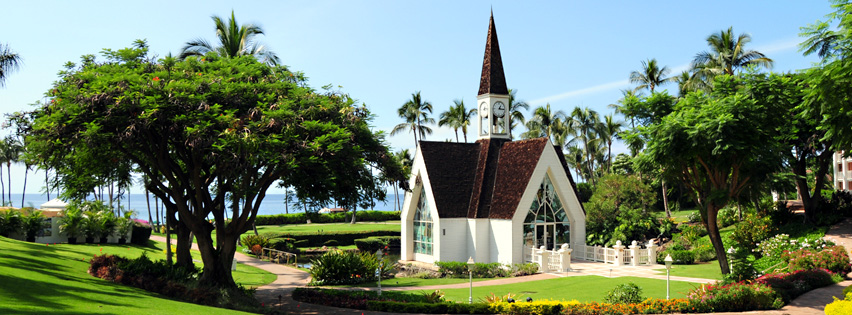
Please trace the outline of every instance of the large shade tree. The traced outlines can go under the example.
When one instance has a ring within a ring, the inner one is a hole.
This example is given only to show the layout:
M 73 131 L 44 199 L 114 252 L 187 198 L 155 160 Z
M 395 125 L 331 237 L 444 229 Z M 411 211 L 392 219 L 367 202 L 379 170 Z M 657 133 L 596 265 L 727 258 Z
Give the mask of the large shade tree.
M 735 200 L 750 184 L 761 181 L 766 176 L 780 167 L 782 146 L 776 137 L 776 127 L 782 124 L 785 117 L 776 113 L 782 112 L 780 106 L 774 103 L 757 102 L 746 92 L 742 92 L 738 87 L 745 83 L 736 77 L 725 75 L 716 77 L 712 94 L 696 93 L 689 94 L 677 104 L 673 112 L 645 129 L 648 140 L 647 147 L 639 160 L 639 165 L 646 170 L 654 170 L 660 167 L 678 177 L 693 194 L 703 221 L 715 250 L 723 274 L 730 272 L 717 222 L 718 211 L 730 202 Z
M 179 58 L 184 59 L 190 56 L 203 56 L 212 52 L 222 57 L 231 57 L 252 56 L 265 63 L 272 65 L 277 65 L 280 61 L 276 54 L 265 47 L 262 43 L 257 40 L 258 35 L 263 35 L 264 32 L 261 27 L 251 24 L 239 24 L 235 18 L 233 10 L 227 22 L 220 17 L 215 15 L 211 17 L 214 23 L 216 36 L 218 41 L 215 45 L 204 39 L 200 38 L 187 42 L 180 53 Z
M 27 139 L 40 156 L 60 158 L 68 151 L 93 146 L 133 163 L 150 181 L 148 188 L 176 213 L 176 218 L 195 235 L 203 264 L 201 284 L 233 288 L 235 284 L 230 269 L 238 237 L 250 228 L 269 187 L 280 179 L 298 191 L 299 198 L 319 201 L 338 200 L 352 205 L 366 186 L 374 185 L 370 166 L 382 172 L 392 166 L 386 145 L 369 128 L 369 113 L 344 94 L 328 91 L 316 91 L 307 86 L 304 76 L 259 62 L 254 57 L 220 58 L 215 53 L 182 61 L 150 60 L 146 47 L 104 51 L 105 62 L 91 61 L 63 73 L 48 93 L 54 100 L 31 112 L 24 128 Z

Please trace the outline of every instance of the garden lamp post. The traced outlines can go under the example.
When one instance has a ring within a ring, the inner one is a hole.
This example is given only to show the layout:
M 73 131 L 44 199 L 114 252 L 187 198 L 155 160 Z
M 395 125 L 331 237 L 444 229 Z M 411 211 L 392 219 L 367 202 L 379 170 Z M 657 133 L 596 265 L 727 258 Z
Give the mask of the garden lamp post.
M 471 256 L 467 262 L 467 264 L 469 268 L 470 285 L 469 294 L 469 304 L 472 304 L 472 271 L 475 265 L 475 263 Z
M 733 257 L 736 252 L 734 248 L 731 246 L 727 252 L 728 253 L 729 267 L 730 271 L 733 272 Z
M 380 297 L 382 292 L 381 285 L 381 271 L 383 263 L 382 255 L 383 255 L 382 249 L 381 248 L 377 250 L 376 255 L 376 256 L 378 260 L 378 267 L 375 273 L 376 273 L 376 277 L 378 278 L 378 296 Z
M 667 255 L 664 260 L 666 267 L 667 272 L 666 291 L 666 298 L 668 301 L 670 294 L 670 272 L 673 261 L 672 257 L 668 254 Z

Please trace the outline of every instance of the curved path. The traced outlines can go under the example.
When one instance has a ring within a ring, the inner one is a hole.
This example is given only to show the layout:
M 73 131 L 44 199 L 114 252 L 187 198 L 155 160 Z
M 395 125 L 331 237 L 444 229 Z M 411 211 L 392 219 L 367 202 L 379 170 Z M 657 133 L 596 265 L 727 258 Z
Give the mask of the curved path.
M 234 258 L 240 263 L 259 268 L 279 276 L 274 282 L 257 288 L 256 296 L 266 307 L 273 307 L 287 313 L 308 314 L 351 314 L 378 315 L 390 313 L 366 311 L 333 307 L 299 302 L 292 299 L 291 293 L 295 288 L 305 286 L 310 280 L 310 275 L 303 271 L 290 267 L 256 259 L 237 252 Z M 626 267 L 612 268 L 608 265 L 581 261 L 572 261 L 572 272 L 553 274 L 538 274 L 524 277 L 508 278 L 474 282 L 474 287 L 516 283 L 570 276 L 595 275 L 610 277 L 631 276 L 659 279 L 665 279 L 665 275 L 655 272 L 663 266 L 641 267 Z M 785 314 L 798 315 L 823 314 L 825 305 L 832 302 L 834 297 L 842 298 L 842 290 L 852 284 L 852 280 L 847 280 L 840 283 L 811 291 L 799 297 L 780 310 L 749 312 L 747 314 L 781 315 Z M 848 218 L 832 227 L 825 238 L 845 247 L 848 251 L 852 250 L 852 219 Z M 399 287 L 383 288 L 387 291 L 451 289 L 469 287 L 468 283 L 415 287 Z M 672 280 L 706 283 L 714 282 L 714 280 L 680 277 L 672 277 Z M 165 242 L 165 237 L 151 236 L 152 240 Z M 192 249 L 197 249 L 194 243 Z

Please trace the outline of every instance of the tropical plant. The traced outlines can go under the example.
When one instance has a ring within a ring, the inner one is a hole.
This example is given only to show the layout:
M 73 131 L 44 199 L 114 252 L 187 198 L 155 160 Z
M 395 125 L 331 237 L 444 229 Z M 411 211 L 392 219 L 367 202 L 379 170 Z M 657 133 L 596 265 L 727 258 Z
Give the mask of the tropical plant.
M 648 88 L 652 94 L 656 87 L 676 80 L 676 77 L 666 77 L 670 71 L 667 66 L 659 67 L 656 59 L 649 59 L 646 61 L 642 61 L 642 69 L 638 71 L 631 71 L 629 80 L 632 83 L 640 84 L 633 90 L 637 91 Z
M 22 226 L 22 219 L 20 211 L 16 209 L 7 209 L 3 210 L 0 210 L 0 235 L 7 237 L 14 233 L 18 232 Z
M 10 49 L 9 45 L 0 43 L 0 87 L 4 87 L 7 76 L 11 73 L 19 69 L 22 62 L 21 56 Z
M 599 116 L 597 112 L 586 107 L 586 108 L 575 107 L 572 111 L 570 115 L 571 122 L 569 124 L 578 141 L 584 144 L 585 152 L 585 158 L 588 170 L 594 170 L 594 160 L 590 148 L 595 133 L 600 124 Z M 595 178 L 593 174 L 588 178 L 594 187 L 595 185 Z
M 406 122 L 397 125 L 392 129 L 391 134 L 392 136 L 400 133 L 409 130 L 414 134 L 415 146 L 417 145 L 418 139 L 418 134 L 422 137 L 428 134 L 432 134 L 432 129 L 424 124 L 431 124 L 435 122 L 434 119 L 429 117 L 433 109 L 432 104 L 422 99 L 420 91 L 412 94 L 412 98 L 401 106 L 397 111 L 399 116 L 400 117 L 406 120 Z
M 84 223 L 85 219 L 81 210 L 72 201 L 60 214 L 61 215 L 59 228 L 60 232 L 66 234 L 69 239 L 69 243 L 71 243 L 70 239 L 74 239 L 76 243 L 76 238 L 84 232 Z
M 606 160 L 606 166 L 607 172 L 610 172 L 612 167 L 612 145 L 614 139 L 620 139 L 620 133 L 625 124 L 621 121 L 615 121 L 612 115 L 605 115 L 604 119 L 596 129 L 600 137 L 605 143 L 607 151 Z
M 525 139 L 544 137 L 548 138 L 553 144 L 558 144 L 555 139 L 559 135 L 568 131 L 565 127 L 565 125 L 561 122 L 566 119 L 565 113 L 561 111 L 553 111 L 549 103 L 544 106 L 540 106 L 534 109 L 533 113 L 529 120 L 526 123 L 527 131 L 520 136 Z
M 640 303 L 645 299 L 642 295 L 642 290 L 639 286 L 634 283 L 630 282 L 631 283 L 623 283 L 618 285 L 606 294 L 604 300 L 608 303 L 620 303 L 624 304 L 635 303 Z
M 630 118 L 631 128 L 635 128 L 635 114 L 640 105 L 643 101 L 644 96 L 640 93 L 636 93 L 638 91 L 625 89 L 620 92 L 622 92 L 622 98 L 618 100 L 616 104 L 609 104 L 608 107 L 613 108 L 616 114 L 622 114 L 626 118 Z
M 22 228 L 26 236 L 27 241 L 34 241 L 36 236 L 44 229 L 45 225 L 45 220 L 46 218 L 42 212 L 31 208 L 25 212 L 22 218 Z
M 439 118 L 438 125 L 440 127 L 447 125 L 454 130 L 456 138 L 456 142 L 459 142 L 458 135 L 459 128 L 461 129 L 464 137 L 464 142 L 467 143 L 467 129 L 471 122 L 471 117 L 476 113 L 476 109 L 466 109 L 463 100 L 456 99 L 454 102 L 454 106 L 451 106 L 448 111 L 441 113 Z
M 18 162 L 21 154 L 23 150 L 23 146 L 19 140 L 12 136 L 6 136 L 0 144 L 0 163 L 5 163 L 8 171 L 6 172 L 8 189 L 7 188 L 9 205 L 12 205 L 11 190 L 11 164 L 14 162 Z
M 231 58 L 243 56 L 252 56 L 264 63 L 271 65 L 277 65 L 280 61 L 276 54 L 268 49 L 256 40 L 256 36 L 264 34 L 264 31 L 258 26 L 251 24 L 244 24 L 240 25 L 235 18 L 233 10 L 231 16 L 227 23 L 223 21 L 221 17 L 215 15 L 211 17 L 215 25 L 215 30 L 218 42 L 216 47 L 206 40 L 200 38 L 186 43 L 179 56 L 180 60 L 190 56 L 203 56 L 209 53 L 213 53 L 221 57 Z
M 759 51 L 746 49 L 745 46 L 753 40 L 750 35 L 745 33 L 735 36 L 731 26 L 728 29 L 709 35 L 706 40 L 709 46 L 710 51 L 703 51 L 697 54 L 692 62 L 692 66 L 695 70 L 698 77 L 704 79 L 705 82 L 711 82 L 715 76 L 723 74 L 732 75 L 739 69 L 751 66 L 770 68 L 773 66 L 773 60 L 767 57 Z
M 119 239 L 125 239 L 126 241 L 127 236 L 131 233 L 134 223 L 133 216 L 135 216 L 137 212 L 130 210 L 132 211 L 125 211 L 122 217 L 117 218 L 116 223 L 116 227 L 115 229 L 118 234 Z

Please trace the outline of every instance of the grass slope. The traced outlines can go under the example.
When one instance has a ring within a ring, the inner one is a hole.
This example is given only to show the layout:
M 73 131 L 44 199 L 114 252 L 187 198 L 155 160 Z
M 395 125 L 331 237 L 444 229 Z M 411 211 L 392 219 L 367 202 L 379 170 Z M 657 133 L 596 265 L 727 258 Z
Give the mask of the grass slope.
M 634 277 L 624 277 L 610 278 L 598 276 L 575 276 L 555 279 L 542 280 L 503 285 L 479 287 L 473 287 L 473 294 L 474 300 L 478 300 L 492 294 L 499 295 L 514 294 L 516 300 L 523 300 L 530 296 L 534 301 L 543 299 L 587 302 L 594 301 L 602 302 L 607 292 L 613 289 L 616 285 L 631 282 L 642 288 L 644 297 L 666 298 L 666 281 Z M 700 285 L 695 283 L 676 281 L 671 281 L 671 298 L 684 298 L 689 290 Z M 458 302 L 467 302 L 469 294 L 469 288 L 463 289 L 449 289 L 443 290 L 447 299 Z
M 89 266 L 88 261 L 93 255 L 103 253 L 113 254 L 129 257 L 138 257 L 143 251 L 152 259 L 164 259 L 163 248 L 164 244 L 151 242 L 147 247 L 133 245 L 101 244 L 74 245 L 62 244 L 46 246 L 42 244 L 29 243 L 0 237 L 0 314 L 149 314 L 153 313 L 170 314 L 190 313 L 221 314 L 232 314 L 241 312 L 198 305 L 170 300 L 162 296 L 139 289 L 116 284 L 91 276 L 86 272 Z M 237 281 L 246 285 L 264 283 L 269 277 L 248 266 L 240 266 L 234 276 Z

